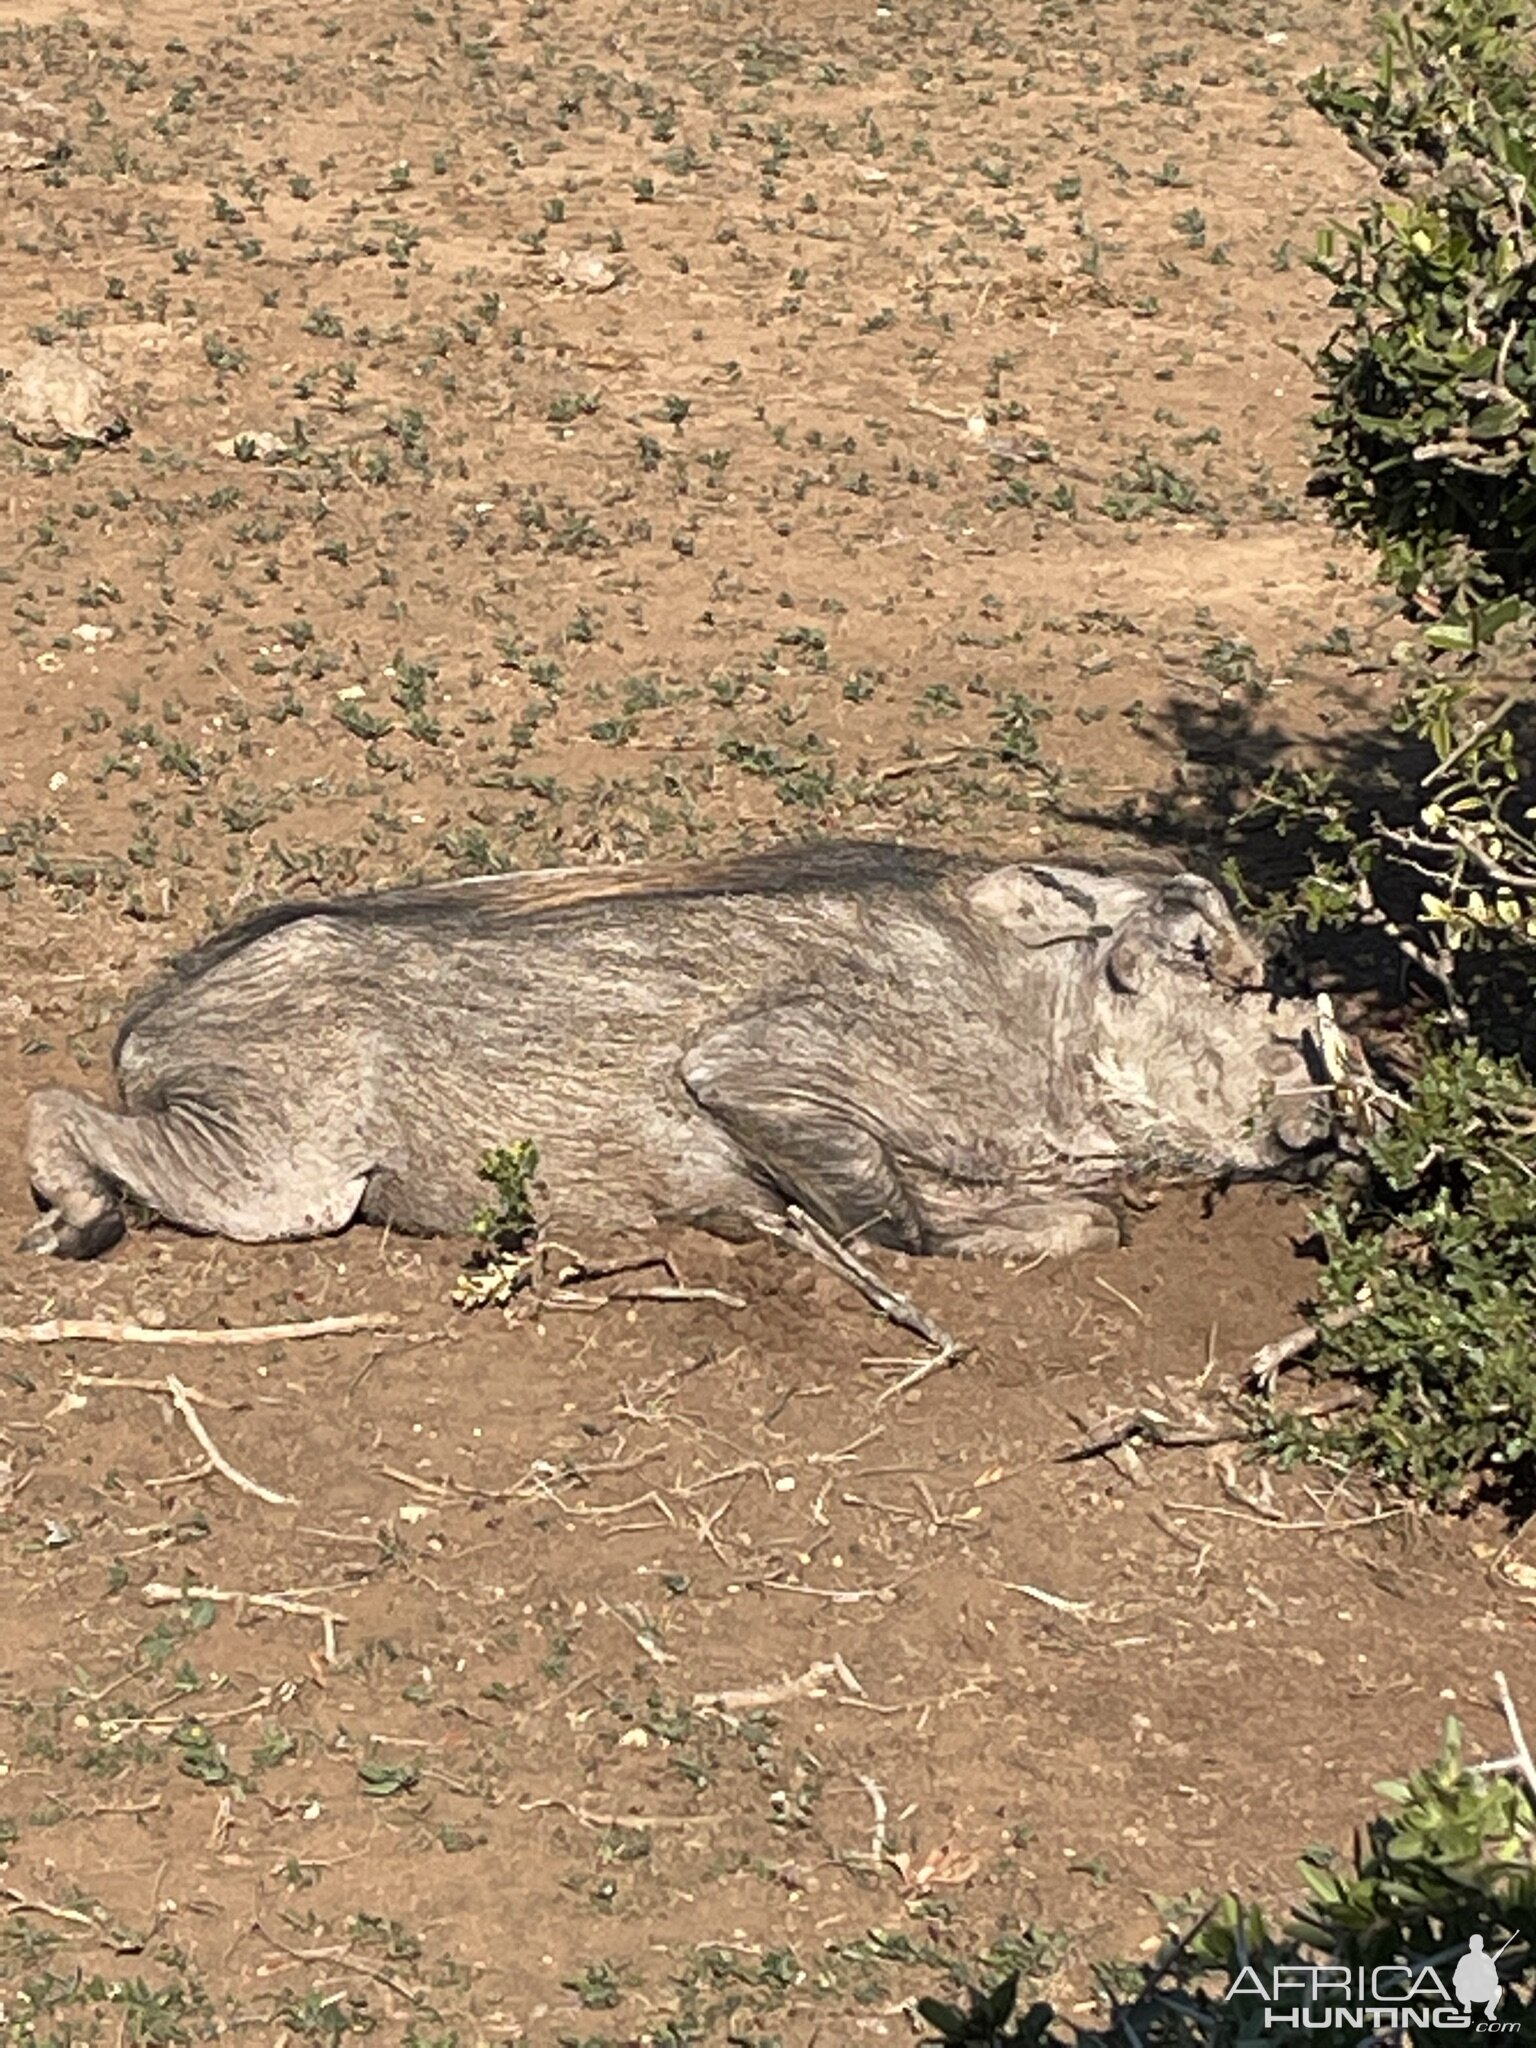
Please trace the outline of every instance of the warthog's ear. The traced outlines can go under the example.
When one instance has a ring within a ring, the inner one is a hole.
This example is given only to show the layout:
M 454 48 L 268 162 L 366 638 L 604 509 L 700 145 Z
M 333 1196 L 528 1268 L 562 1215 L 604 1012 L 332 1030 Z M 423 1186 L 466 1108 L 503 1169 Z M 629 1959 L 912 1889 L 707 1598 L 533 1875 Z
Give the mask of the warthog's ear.
M 1264 977 L 1263 957 L 1239 930 L 1223 897 L 1213 884 L 1194 874 L 1181 874 L 1164 883 L 1151 900 L 1128 915 L 1118 929 L 1105 959 L 1106 974 L 1112 985 L 1126 994 L 1140 994 L 1160 971 L 1192 973 L 1231 988 L 1261 988 Z

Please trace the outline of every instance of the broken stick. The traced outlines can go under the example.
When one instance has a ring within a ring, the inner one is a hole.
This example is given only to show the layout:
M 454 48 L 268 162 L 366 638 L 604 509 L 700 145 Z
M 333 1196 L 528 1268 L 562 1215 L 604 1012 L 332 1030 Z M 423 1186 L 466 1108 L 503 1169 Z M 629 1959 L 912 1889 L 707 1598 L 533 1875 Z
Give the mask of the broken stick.
M 345 1619 L 342 1615 L 311 1601 L 287 1595 L 238 1592 L 211 1586 L 192 1584 L 176 1586 L 152 1580 L 141 1589 L 141 1597 L 147 1605 L 156 1606 L 196 1602 L 256 1609 L 293 1616 L 317 1618 L 322 1624 L 325 1661 L 333 1666 L 337 1660 L 336 1627 Z
M 184 1384 L 174 1374 L 167 1376 L 166 1387 L 176 1408 L 202 1451 L 214 1468 L 239 1489 L 270 1505 L 296 1504 L 294 1498 L 263 1486 L 243 1474 L 224 1457 L 208 1433 Z
M 949 1358 L 957 1356 L 964 1347 L 904 1294 L 886 1284 L 871 1268 L 819 1222 L 795 1204 L 786 1206 L 785 1220 L 761 1215 L 754 1219 L 759 1230 L 775 1240 L 795 1246 L 851 1284 L 882 1316 L 915 1334 Z
M 93 1319 L 52 1319 L 24 1325 L 0 1326 L 0 1342 L 45 1344 L 59 1342 L 88 1341 L 191 1347 L 245 1345 L 285 1340 L 301 1340 L 398 1327 L 398 1318 L 391 1313 L 333 1316 L 310 1321 L 224 1328 L 159 1328 L 134 1323 Z

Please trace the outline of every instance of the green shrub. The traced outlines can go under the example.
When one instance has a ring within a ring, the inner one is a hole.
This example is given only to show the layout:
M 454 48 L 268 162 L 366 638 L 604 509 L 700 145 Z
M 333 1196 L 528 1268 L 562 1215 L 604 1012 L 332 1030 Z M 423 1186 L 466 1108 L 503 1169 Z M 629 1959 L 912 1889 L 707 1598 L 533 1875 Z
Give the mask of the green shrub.
M 1256 1427 L 1272 1451 L 1340 1458 L 1439 1506 L 1459 1505 L 1486 1489 L 1522 1511 L 1536 1494 L 1536 852 L 1529 826 L 1532 768 L 1529 721 L 1508 696 L 1492 706 L 1473 665 L 1450 677 L 1433 671 L 1410 686 L 1402 701 L 1405 753 L 1378 755 L 1373 771 L 1273 777 L 1243 821 L 1298 845 L 1289 882 L 1269 895 L 1245 886 L 1241 857 L 1231 870 L 1240 892 L 1261 918 L 1343 929 L 1354 952 L 1366 933 L 1397 954 L 1432 1000 L 1409 1052 L 1420 1071 L 1396 1109 L 1365 1144 L 1366 1182 L 1325 1202 L 1314 1218 L 1327 1261 L 1319 1277 L 1315 1377 L 1359 1382 L 1362 1403 L 1309 1424 L 1266 1409 Z
M 1357 1380 L 1370 1398 L 1359 1409 L 1308 1422 L 1281 1415 L 1269 1427 L 1274 1449 L 1314 1452 L 1366 1465 L 1387 1482 L 1440 1505 L 1459 1505 L 1476 1485 L 1495 1482 L 1509 1494 L 1529 1499 L 1536 1467 L 1536 1088 L 1521 1063 L 1496 1059 L 1465 1042 L 1432 1056 L 1407 1106 L 1368 1143 L 1372 1176 L 1358 1195 L 1329 1202 L 1316 1218 L 1329 1259 L 1319 1289 L 1326 1333 L 1315 1371 Z M 1330 1318 L 1353 1318 L 1329 1329 Z
M 1321 355 L 1320 471 L 1338 518 L 1377 546 L 1384 571 L 1425 623 L 1388 738 L 1348 769 L 1272 778 L 1246 817 L 1306 851 L 1300 870 L 1262 908 L 1374 940 L 1429 1000 L 1418 1080 L 1394 1122 L 1369 1143 L 1365 1186 L 1324 1206 L 1316 1220 L 1326 1255 L 1314 1373 L 1359 1381 L 1362 1403 L 1315 1424 L 1269 1415 L 1260 1429 L 1273 1449 L 1343 1457 L 1436 1504 L 1461 1503 L 1482 1485 L 1522 1499 L 1536 1480 L 1536 768 L 1530 677 L 1536 590 L 1536 223 L 1529 186 L 1536 173 L 1536 15 L 1530 0 L 1441 0 L 1386 18 L 1376 77 L 1358 86 L 1324 72 L 1309 82 L 1309 98 L 1379 167 L 1386 189 L 1356 226 L 1327 236 L 1318 260 L 1343 320 Z
M 1465 625 L 1481 605 L 1530 595 L 1536 578 L 1536 203 L 1536 17 L 1525 0 L 1440 0 L 1440 4 L 1387 18 L 1379 72 L 1373 84 L 1351 87 L 1325 71 L 1309 82 L 1310 101 L 1348 133 L 1398 190 L 1375 201 L 1359 226 L 1328 235 L 1315 264 L 1334 286 L 1334 304 L 1347 316 L 1319 359 L 1325 397 L 1320 468 L 1340 522 L 1372 538 L 1400 591 Z
M 1142 1987 L 1100 2030 L 1072 2028 L 1043 2003 L 1016 2017 L 1017 1979 L 972 1994 L 969 2011 L 933 1999 L 919 2002 L 934 2048 L 1187 2048 L 1286 2048 L 1303 2041 L 1349 2043 L 1400 2038 L 1367 2025 L 1291 2026 L 1285 2014 L 1309 2002 L 1314 2021 L 1360 2003 L 1336 1992 L 1290 1992 L 1274 2002 L 1272 2023 L 1254 1986 L 1271 1987 L 1275 1971 L 1343 1966 L 1351 1972 L 1403 1965 L 1416 1980 L 1428 1969 L 1450 1990 L 1456 1961 L 1479 1934 L 1489 1956 L 1499 1955 L 1503 1992 L 1494 2020 L 1510 2041 L 1530 2041 L 1536 2026 L 1536 1810 L 1529 1788 L 1516 1779 L 1462 1767 L 1459 1728 L 1452 1722 L 1439 1761 L 1409 1779 L 1377 1786 L 1389 1810 L 1371 1823 L 1349 1858 L 1311 1849 L 1299 1865 L 1306 1896 L 1279 1927 L 1259 1907 L 1226 1896 L 1138 1971 Z M 1416 2048 L 1464 2040 L 1470 2028 L 1412 2027 Z

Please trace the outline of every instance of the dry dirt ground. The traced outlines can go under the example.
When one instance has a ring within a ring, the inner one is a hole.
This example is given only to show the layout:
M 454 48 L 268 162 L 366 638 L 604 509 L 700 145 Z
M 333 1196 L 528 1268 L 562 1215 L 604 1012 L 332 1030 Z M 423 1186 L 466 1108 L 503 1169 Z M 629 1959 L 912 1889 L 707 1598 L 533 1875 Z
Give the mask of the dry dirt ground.
M 1369 175 L 1303 103 L 1300 78 L 1365 46 L 1359 1 L 690 5 L 251 7 L 24 3 L 0 36 L 0 75 L 60 109 L 68 156 L 3 178 L 0 363 L 53 335 L 111 370 L 133 434 L 86 453 L 1 447 L 0 1125 L 45 1081 L 105 1088 L 113 1016 L 161 960 L 243 904 L 418 874 L 719 849 L 834 828 L 1017 851 L 1206 828 L 1236 759 L 1380 724 L 1391 610 L 1307 497 L 1309 353 L 1329 323 L 1305 250 L 1364 199 Z M 895 1278 L 975 1348 L 964 1364 L 884 1401 L 908 1344 L 832 1278 L 773 1250 L 674 1243 L 683 1280 L 724 1298 L 595 1302 L 512 1324 L 450 1306 L 460 1247 L 380 1238 L 251 1251 L 144 1229 L 94 1268 L 0 1256 L 0 1321 L 83 1315 L 206 1327 L 369 1312 L 395 1324 L 348 1338 L 176 1352 L 101 1343 L 0 1343 L 0 2024 L 8 2041 L 334 2040 L 835 2043 L 911 2040 L 910 1998 L 1015 1965 L 1071 2011 L 1093 2009 L 1097 1959 L 1135 1958 L 1190 1904 L 1229 1884 L 1278 1900 L 1308 1842 L 1347 1843 L 1385 1772 L 1427 1758 L 1453 1703 L 1485 1754 L 1501 1744 L 1489 1672 L 1536 1683 L 1527 1606 L 1486 1568 L 1500 1529 L 1390 1513 L 1327 1473 L 1227 1480 L 1207 1450 L 1150 1453 L 1141 1476 L 1059 1457 L 1099 1415 L 1206 1372 L 1218 1380 L 1295 1321 L 1310 1282 L 1296 1198 L 1170 1196 L 1120 1254 L 1032 1272 L 910 1264 Z M 213 1472 L 164 1391 L 179 1373 L 220 1452 L 279 1504 Z M 32 1213 L 14 1141 L 0 1160 L 0 1237 L 12 1244 Z

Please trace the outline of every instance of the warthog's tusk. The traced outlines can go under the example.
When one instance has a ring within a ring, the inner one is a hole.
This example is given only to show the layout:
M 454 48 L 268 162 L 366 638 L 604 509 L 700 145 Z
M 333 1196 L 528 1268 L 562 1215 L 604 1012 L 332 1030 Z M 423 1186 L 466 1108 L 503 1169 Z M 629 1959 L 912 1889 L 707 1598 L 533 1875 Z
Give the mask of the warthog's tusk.
M 1318 1057 L 1332 1095 L 1335 1115 L 1346 1130 L 1365 1137 L 1403 1106 L 1400 1099 L 1377 1082 L 1360 1047 L 1338 1024 L 1331 995 L 1320 991 L 1315 998 L 1316 1022 L 1314 1036 Z

